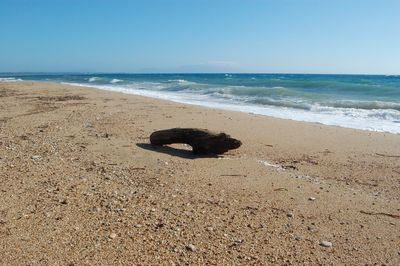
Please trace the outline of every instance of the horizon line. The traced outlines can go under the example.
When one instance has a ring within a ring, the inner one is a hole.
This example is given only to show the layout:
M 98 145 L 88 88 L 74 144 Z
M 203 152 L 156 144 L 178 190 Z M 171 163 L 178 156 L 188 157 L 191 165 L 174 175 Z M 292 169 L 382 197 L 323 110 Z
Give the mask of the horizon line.
M 20 72 L 0 72 L 0 75 L 7 75 L 11 74 L 22 75 L 46 75 L 75 74 L 84 75 L 95 74 L 102 75 L 106 74 L 123 75 L 161 75 L 165 74 L 174 75 L 200 75 L 205 74 L 209 75 L 232 74 L 260 75 L 346 75 L 350 76 L 354 75 L 363 76 L 400 76 L 400 74 L 381 74 L 373 73 L 375 74 L 361 73 L 318 73 L 284 72 L 102 72 L 78 71 L 58 71 L 50 72 L 22 71 Z

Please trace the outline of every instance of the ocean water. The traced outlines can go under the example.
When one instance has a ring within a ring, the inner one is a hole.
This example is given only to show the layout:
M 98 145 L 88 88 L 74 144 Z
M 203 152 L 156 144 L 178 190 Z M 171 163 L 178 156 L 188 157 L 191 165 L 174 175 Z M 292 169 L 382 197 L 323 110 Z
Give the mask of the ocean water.
M 313 122 L 344 127 L 400 134 L 400 76 L 364 75 L 320 75 L 286 74 L 45 74 L 25 75 L 8 73 L 0 75 L 0 82 L 5 81 L 30 80 L 65 83 L 133 94 L 165 99 L 178 102 L 270 116 L 301 121 Z

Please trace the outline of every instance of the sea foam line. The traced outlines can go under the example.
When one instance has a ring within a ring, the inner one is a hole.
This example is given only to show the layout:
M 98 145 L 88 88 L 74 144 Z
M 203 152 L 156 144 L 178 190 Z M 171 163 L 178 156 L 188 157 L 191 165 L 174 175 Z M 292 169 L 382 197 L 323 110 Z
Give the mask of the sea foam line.
M 19 78 L 17 79 L 13 77 L 6 77 L 4 78 L 0 78 L 0 82 L 14 82 L 23 81 L 23 80 Z
M 364 110 L 349 108 L 338 108 L 330 107 L 316 108 L 313 110 L 301 110 L 287 107 L 265 106 L 253 105 L 240 102 L 236 102 L 225 99 L 218 99 L 205 95 L 181 92 L 177 93 L 157 90 L 148 90 L 137 84 L 133 87 L 109 85 L 98 85 L 74 83 L 63 83 L 78 86 L 91 87 L 104 90 L 114 91 L 161 99 L 181 103 L 201 106 L 239 112 L 249 113 L 299 121 L 324 124 L 326 125 L 373 131 L 400 134 L 400 122 L 381 119 L 385 116 L 392 115 L 396 116 L 399 114 L 394 110 Z M 152 84 L 155 87 L 162 85 Z

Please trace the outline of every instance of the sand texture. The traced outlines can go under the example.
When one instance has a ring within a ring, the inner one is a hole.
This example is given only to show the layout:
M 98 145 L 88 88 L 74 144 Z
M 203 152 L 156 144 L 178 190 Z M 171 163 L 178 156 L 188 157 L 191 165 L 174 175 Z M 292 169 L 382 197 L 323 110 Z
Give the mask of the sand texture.
M 364 131 L 277 119 L 263 116 L 210 109 L 119 93 L 65 85 L 27 82 L 4 83 L 0 84 L 0 265 L 11 265 L 271 265 L 314 264 L 329 265 L 400 264 L 400 135 Z M 158 148 L 150 145 L 148 137 L 155 130 L 174 127 L 193 127 L 225 132 L 243 142 L 243 146 L 220 157 L 195 157 L 189 147 L 181 144 Z

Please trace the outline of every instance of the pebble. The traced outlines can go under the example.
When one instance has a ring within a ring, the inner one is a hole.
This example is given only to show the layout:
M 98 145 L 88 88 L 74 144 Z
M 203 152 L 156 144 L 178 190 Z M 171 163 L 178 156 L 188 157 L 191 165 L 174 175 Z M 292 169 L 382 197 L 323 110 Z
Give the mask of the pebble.
M 186 249 L 193 252 L 196 251 L 196 247 L 192 244 L 190 244 L 186 246 Z
M 114 233 L 111 233 L 109 236 L 110 239 L 113 239 L 117 237 L 118 236 Z
M 30 159 L 37 160 L 41 159 L 41 156 L 38 155 L 34 155 L 30 157 L 32 158 Z
M 315 201 L 317 199 L 314 197 L 310 197 L 309 200 L 311 201 Z
M 293 217 L 294 216 L 293 213 L 287 213 L 287 217 Z
M 61 199 L 59 202 L 62 204 L 68 204 L 68 203 L 67 199 Z
M 319 230 L 314 226 L 308 226 L 307 229 L 312 232 L 315 232 Z
M 323 240 L 321 241 L 320 242 L 320 246 L 324 247 L 328 247 L 329 248 L 333 246 L 332 242 L 327 241 Z

